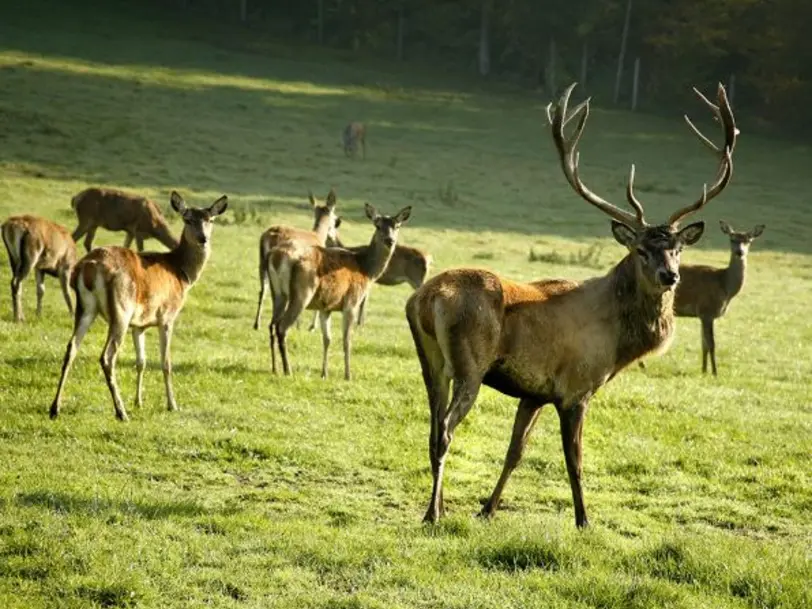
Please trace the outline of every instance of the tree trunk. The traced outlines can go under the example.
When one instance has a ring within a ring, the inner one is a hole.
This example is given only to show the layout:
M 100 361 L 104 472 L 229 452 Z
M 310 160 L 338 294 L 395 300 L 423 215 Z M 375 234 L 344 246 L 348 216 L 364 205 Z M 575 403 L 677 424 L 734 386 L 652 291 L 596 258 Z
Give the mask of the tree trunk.
M 615 83 L 614 97 L 613 101 L 615 105 L 618 103 L 622 78 L 623 66 L 625 59 L 626 49 L 630 23 L 630 19 L 632 7 L 632 0 L 628 0 L 626 12 L 622 34 L 620 51 L 618 59 L 618 64 Z
M 480 76 L 487 76 L 490 71 L 490 49 L 489 26 L 490 18 L 491 0 L 482 0 L 481 11 L 481 22 L 478 64 Z

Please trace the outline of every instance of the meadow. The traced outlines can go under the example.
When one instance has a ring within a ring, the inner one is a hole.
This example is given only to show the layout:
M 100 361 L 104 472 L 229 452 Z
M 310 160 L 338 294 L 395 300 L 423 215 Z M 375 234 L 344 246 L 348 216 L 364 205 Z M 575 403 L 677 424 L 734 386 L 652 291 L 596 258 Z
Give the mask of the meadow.
M 101 12 L 73 16 L 49 4 L 50 18 L 5 8 L 0 33 L 0 217 L 31 211 L 74 228 L 70 196 L 89 185 L 107 185 L 143 193 L 158 201 L 176 231 L 182 226 L 167 204 L 172 188 L 199 206 L 227 193 L 231 207 L 214 229 L 212 257 L 177 322 L 172 350 L 179 412 L 166 412 L 155 331 L 148 332 L 144 408 L 131 407 L 135 378 L 133 346 L 126 341 L 117 369 L 132 421 L 117 422 L 98 361 L 107 327 L 97 320 L 78 354 L 58 421 L 47 419 L 72 323 L 54 280 L 47 280 L 44 316 L 35 320 L 33 278 L 24 286 L 25 325 L 12 324 L 5 251 L 0 257 L 0 607 L 109 607 L 471 608 L 544 607 L 802 608 L 811 605 L 812 496 L 810 459 L 812 346 L 812 236 L 809 199 L 812 147 L 751 134 L 743 116 L 732 184 L 699 215 L 709 225 L 699 245 L 685 252 L 684 262 L 727 264 L 727 238 L 717 228 L 722 218 L 741 231 L 767 224 L 750 254 L 747 284 L 717 327 L 719 378 L 701 375 L 699 321 L 679 319 L 677 337 L 668 354 L 623 372 L 593 398 L 585 427 L 584 486 L 591 527 L 576 531 L 555 409 L 543 412 L 523 462 L 507 486 L 502 508 L 490 523 L 473 518 L 500 474 L 516 402 L 487 388 L 454 438 L 446 472 L 447 517 L 437 525 L 420 524 L 432 484 L 427 452 L 428 410 L 418 363 L 403 312 L 409 287 L 372 288 L 367 324 L 354 335 L 353 381 L 345 383 L 335 321 L 329 380 L 320 380 L 321 338 L 302 329 L 288 336 L 294 377 L 271 377 L 267 329 L 251 330 L 258 288 L 256 264 L 258 235 L 273 223 L 309 226 L 308 188 L 319 197 L 336 187 L 344 242 L 363 243 L 373 234 L 362 207 L 369 200 L 386 214 L 414 205 L 400 240 L 432 252 L 435 272 L 454 266 L 486 267 L 512 278 L 587 277 L 605 272 L 625 254 L 612 239 L 607 218 L 571 193 L 559 169 L 544 118 L 545 97 L 404 67 L 374 64 L 309 49 L 258 48 L 251 37 L 226 28 L 210 34 L 176 24 L 113 17 Z M 637 163 L 637 192 L 652 220 L 697 197 L 716 164 L 677 116 L 652 117 L 611 110 L 597 98 L 582 145 L 583 177 L 592 188 L 621 206 L 629 163 Z M 344 158 L 339 131 L 348 120 L 364 120 L 369 128 L 367 160 Z M 684 110 L 715 136 L 705 109 L 685 86 Z M 121 244 L 124 235 L 100 231 L 96 245 Z

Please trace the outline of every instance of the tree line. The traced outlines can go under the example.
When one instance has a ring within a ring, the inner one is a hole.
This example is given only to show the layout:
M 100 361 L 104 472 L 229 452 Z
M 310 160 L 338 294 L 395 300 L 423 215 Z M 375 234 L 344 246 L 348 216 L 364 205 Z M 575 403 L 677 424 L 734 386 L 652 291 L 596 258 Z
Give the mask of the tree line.
M 616 103 L 630 103 L 634 62 L 639 62 L 640 102 L 648 108 L 672 107 L 684 99 L 686 88 L 693 85 L 707 90 L 720 80 L 730 86 L 737 109 L 767 125 L 796 130 L 806 127 L 806 112 L 812 101 L 812 38 L 804 31 L 812 19 L 812 2 L 803 0 L 169 0 L 206 18 L 234 20 L 277 36 L 401 60 L 441 62 L 459 69 L 553 92 L 577 79 L 592 93 Z

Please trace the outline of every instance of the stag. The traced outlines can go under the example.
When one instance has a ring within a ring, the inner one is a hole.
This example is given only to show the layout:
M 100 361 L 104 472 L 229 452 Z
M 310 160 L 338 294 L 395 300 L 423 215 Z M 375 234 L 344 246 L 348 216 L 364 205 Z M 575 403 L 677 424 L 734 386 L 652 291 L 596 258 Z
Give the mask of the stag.
M 424 520 L 434 522 L 443 514 L 443 477 L 446 458 L 456 427 L 472 407 L 483 384 L 520 400 L 502 473 L 480 515 L 490 518 L 495 512 L 508 479 L 520 460 L 529 436 L 543 406 L 551 402 L 558 412 L 564 453 L 574 503 L 576 526 L 585 527 L 588 523 L 582 488 L 582 430 L 590 398 L 621 370 L 645 354 L 666 350 L 674 330 L 673 300 L 679 276 L 680 250 L 699 241 L 705 227 L 702 221 L 679 228 L 679 222 L 699 210 L 725 189 L 732 175 L 732 158 L 737 130 L 723 86 L 718 86 L 718 107 L 697 92 L 722 123 L 725 141 L 721 151 L 686 118 L 688 124 L 704 143 L 719 152 L 719 166 L 715 181 L 695 202 L 672 213 L 665 224 L 651 225 L 645 221 L 643 206 L 634 194 L 634 165 L 630 173 L 626 194 L 634 213 L 620 209 L 589 190 L 580 177 L 578 147 L 589 113 L 589 99 L 566 116 L 574 83 L 566 89 L 553 110 L 548 106 L 552 135 L 564 175 L 576 194 L 612 218 L 612 236 L 629 252 L 608 274 L 581 282 L 560 279 L 519 283 L 482 269 L 453 269 L 434 276 L 407 300 L 406 314 L 423 374 L 431 416 L 429 452 L 433 481 L 430 501 Z M 578 117 L 577 126 L 569 139 L 565 134 L 565 124 Z
M 71 277 L 71 286 L 76 295 L 74 331 L 68 342 L 56 395 L 50 409 L 51 418 L 58 417 L 64 386 L 70 369 L 83 339 L 98 314 L 102 315 L 108 325 L 108 333 L 100 361 L 114 404 L 116 417 L 123 421 L 128 419 L 115 378 L 115 362 L 127 329 L 131 327 L 136 356 L 136 406 L 142 406 L 142 380 L 146 364 L 144 334 L 146 328 L 158 326 L 160 347 L 168 410 L 177 410 L 171 378 L 170 344 L 175 320 L 182 309 L 189 290 L 199 278 L 209 257 L 213 219 L 227 209 L 227 197 L 223 196 L 207 208 L 188 207 L 180 195 L 173 191 L 171 195 L 171 206 L 183 219 L 184 227 L 179 244 L 170 252 L 137 254 L 128 248 L 113 246 L 96 248 L 82 258 L 76 265 Z

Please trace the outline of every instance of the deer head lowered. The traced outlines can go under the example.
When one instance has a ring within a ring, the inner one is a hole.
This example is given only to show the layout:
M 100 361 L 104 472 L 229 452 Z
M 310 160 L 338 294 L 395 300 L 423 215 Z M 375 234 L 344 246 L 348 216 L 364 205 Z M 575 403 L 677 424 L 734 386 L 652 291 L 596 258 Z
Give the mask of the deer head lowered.
M 565 178 L 580 197 L 612 218 L 612 234 L 629 252 L 608 274 L 579 283 L 571 280 L 544 280 L 521 284 L 480 269 L 453 269 L 435 276 L 413 293 L 405 310 L 421 366 L 431 413 L 429 453 L 434 483 L 425 520 L 436 521 L 443 512 L 443 477 L 445 460 L 456 427 L 473 406 L 482 383 L 520 400 L 502 473 L 481 515 L 490 517 L 496 510 L 506 482 L 519 461 L 542 405 L 553 403 L 558 411 L 565 457 L 579 528 L 587 525 L 581 482 L 583 420 L 591 397 L 620 370 L 647 353 L 668 348 L 674 325 L 673 303 L 682 247 L 696 243 L 704 231 L 703 221 L 679 229 L 678 224 L 720 194 L 730 181 L 737 128 L 722 84 L 718 89 L 718 107 L 698 93 L 722 124 L 725 140 L 721 149 L 699 132 L 686 116 L 687 124 L 720 159 L 716 178 L 710 189 L 706 186 L 696 201 L 675 211 L 664 224 L 647 224 L 642 205 L 634 193 L 634 167 L 625 193 L 634 213 L 622 210 L 592 192 L 581 180 L 577 148 L 589 114 L 589 99 L 568 115 L 567 109 L 574 84 L 567 88 L 554 108 L 547 106 L 553 138 Z M 577 125 L 569 139 L 564 135 L 565 126 L 577 118 Z

